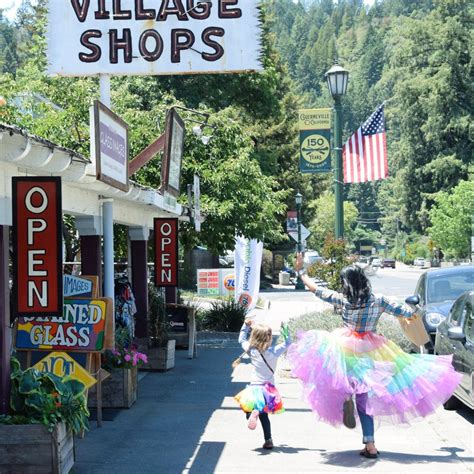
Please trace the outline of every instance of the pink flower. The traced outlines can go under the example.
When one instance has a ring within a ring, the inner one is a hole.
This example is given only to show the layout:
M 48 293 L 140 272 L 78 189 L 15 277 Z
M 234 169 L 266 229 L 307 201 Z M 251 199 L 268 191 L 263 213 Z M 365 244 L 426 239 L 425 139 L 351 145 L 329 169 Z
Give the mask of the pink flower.
M 127 362 L 130 362 L 132 358 L 129 354 L 127 354 L 124 356 L 124 360 Z

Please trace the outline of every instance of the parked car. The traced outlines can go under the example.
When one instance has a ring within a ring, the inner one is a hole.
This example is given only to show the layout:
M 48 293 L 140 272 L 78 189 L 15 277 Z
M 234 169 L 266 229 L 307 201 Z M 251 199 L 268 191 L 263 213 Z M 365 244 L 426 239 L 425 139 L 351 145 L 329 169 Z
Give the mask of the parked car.
M 444 404 L 446 409 L 454 409 L 458 407 L 460 401 L 472 409 L 474 409 L 474 313 L 474 291 L 469 291 L 462 294 L 454 303 L 449 314 L 448 318 L 439 325 L 436 335 L 435 346 L 435 353 L 441 355 L 453 354 L 453 365 L 456 371 L 462 374 L 463 377 L 453 396 Z
M 431 343 L 427 347 L 431 352 L 434 346 L 436 331 L 439 325 L 446 319 L 453 304 L 456 298 L 467 290 L 474 290 L 474 266 L 457 266 L 445 268 L 428 270 L 421 275 L 417 283 L 415 291 L 415 295 L 406 299 L 407 304 L 418 305 L 419 313 L 422 317 L 425 327 L 431 338 Z
M 304 266 L 307 267 L 312 264 L 320 262 L 324 262 L 324 258 L 321 257 L 317 251 L 311 250 L 309 250 L 305 252 L 304 257 Z
M 424 258 L 422 257 L 416 257 L 414 261 L 414 266 L 417 266 L 422 268 L 426 266 L 426 263 Z
M 382 263 L 382 260 L 379 258 L 373 258 L 370 263 L 372 267 L 380 267 Z
M 385 258 L 382 260 L 381 267 L 384 268 L 396 268 L 396 263 L 395 259 L 389 258 Z

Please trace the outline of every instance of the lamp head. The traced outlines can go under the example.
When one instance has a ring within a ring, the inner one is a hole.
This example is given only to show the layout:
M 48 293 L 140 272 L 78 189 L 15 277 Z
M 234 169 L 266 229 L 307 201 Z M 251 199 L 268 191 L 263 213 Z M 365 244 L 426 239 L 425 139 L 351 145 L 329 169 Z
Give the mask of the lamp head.
M 211 138 L 211 136 L 202 135 L 201 138 L 201 142 L 205 145 L 207 145 L 209 142 Z
M 203 132 L 202 131 L 201 125 L 195 125 L 194 127 L 193 125 L 192 131 L 195 136 L 199 138 L 200 137 L 201 137 Z
M 333 98 L 339 98 L 346 94 L 349 76 L 349 72 L 341 66 L 335 63 L 325 74 L 329 90 Z
M 303 196 L 298 192 L 295 196 L 295 202 L 297 206 L 300 206 L 302 204 L 302 200 Z

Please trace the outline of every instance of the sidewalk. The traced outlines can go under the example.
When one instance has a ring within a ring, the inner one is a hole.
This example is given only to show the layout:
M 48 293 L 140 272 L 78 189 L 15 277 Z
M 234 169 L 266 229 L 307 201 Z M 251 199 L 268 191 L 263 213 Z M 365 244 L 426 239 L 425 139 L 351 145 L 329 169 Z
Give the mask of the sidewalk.
M 361 445 L 361 430 L 336 429 L 316 421 L 300 397 L 299 383 L 280 370 L 277 383 L 283 396 L 286 412 L 271 418 L 275 447 L 273 451 L 264 451 L 261 447 L 263 437 L 259 425 L 255 431 L 249 431 L 243 414 L 231 397 L 244 387 L 250 376 L 250 365 L 241 363 L 234 372 L 230 364 L 240 353 L 240 349 L 235 347 L 214 348 L 198 347 L 198 359 L 188 360 L 186 351 L 177 351 L 176 367 L 172 371 L 164 373 L 145 373 L 139 384 L 138 400 L 131 409 L 118 411 L 113 421 L 105 421 L 102 428 L 96 428 L 95 422 L 91 422 L 91 430 L 83 440 L 76 440 L 76 462 L 73 473 L 152 473 L 156 474 L 179 473 L 249 473 L 358 472 L 430 472 L 457 473 L 472 472 L 472 415 L 439 410 L 434 416 L 410 428 L 381 427 L 376 433 L 379 448 L 382 454 L 379 460 L 368 460 L 357 455 Z

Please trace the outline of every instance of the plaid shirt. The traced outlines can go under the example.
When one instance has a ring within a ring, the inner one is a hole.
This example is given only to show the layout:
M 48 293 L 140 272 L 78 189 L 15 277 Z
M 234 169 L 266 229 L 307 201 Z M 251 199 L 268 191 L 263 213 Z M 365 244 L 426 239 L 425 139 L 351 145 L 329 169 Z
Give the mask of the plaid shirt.
M 406 305 L 391 302 L 384 297 L 371 294 L 368 301 L 361 306 L 354 306 L 345 298 L 343 294 L 323 288 L 318 287 L 314 293 L 316 297 L 335 305 L 342 306 L 342 316 L 344 325 L 357 333 L 374 332 L 381 315 L 385 312 L 397 317 L 403 317 L 410 318 L 415 312 Z

